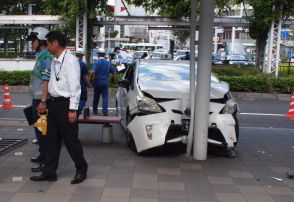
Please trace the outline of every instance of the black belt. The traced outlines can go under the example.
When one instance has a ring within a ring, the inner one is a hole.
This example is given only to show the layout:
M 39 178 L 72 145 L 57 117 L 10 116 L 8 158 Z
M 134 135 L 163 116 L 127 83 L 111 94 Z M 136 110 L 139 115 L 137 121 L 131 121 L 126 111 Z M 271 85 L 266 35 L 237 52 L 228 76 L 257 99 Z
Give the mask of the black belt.
M 48 100 L 52 102 L 56 102 L 67 101 L 69 100 L 69 98 L 63 97 L 54 97 L 50 96 L 50 98 Z

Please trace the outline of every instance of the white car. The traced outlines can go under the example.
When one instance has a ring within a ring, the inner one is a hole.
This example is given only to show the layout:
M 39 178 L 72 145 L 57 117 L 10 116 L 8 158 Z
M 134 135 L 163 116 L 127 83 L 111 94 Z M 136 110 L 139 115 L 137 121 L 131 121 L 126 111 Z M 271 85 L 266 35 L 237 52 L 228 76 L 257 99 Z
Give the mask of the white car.
M 189 65 L 186 64 L 167 63 L 158 64 L 154 63 L 135 64 L 131 65 L 125 73 L 122 80 L 118 82 L 120 86 L 116 95 L 117 113 L 122 119 L 122 124 L 126 131 L 127 145 L 139 153 L 146 150 L 164 145 L 164 144 L 178 142 L 186 142 L 190 119 L 189 87 Z M 209 138 L 208 142 L 221 146 L 226 151 L 234 156 L 234 147 L 237 143 L 239 134 L 239 128 L 237 119 L 238 107 L 236 103 L 230 94 L 228 84 L 220 81 L 213 75 L 211 77 L 211 85 L 209 117 L 208 125 L 209 129 Z

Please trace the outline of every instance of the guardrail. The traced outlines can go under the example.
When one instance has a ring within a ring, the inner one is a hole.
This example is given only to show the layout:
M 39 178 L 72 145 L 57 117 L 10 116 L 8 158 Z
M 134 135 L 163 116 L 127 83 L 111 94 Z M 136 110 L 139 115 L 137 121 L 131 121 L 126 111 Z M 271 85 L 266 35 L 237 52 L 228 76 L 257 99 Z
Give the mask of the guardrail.
M 36 61 L 33 59 L 17 58 L 13 58 L 15 59 L 0 59 L 0 70 L 7 71 L 14 71 L 21 70 L 19 71 L 28 70 L 32 70 Z

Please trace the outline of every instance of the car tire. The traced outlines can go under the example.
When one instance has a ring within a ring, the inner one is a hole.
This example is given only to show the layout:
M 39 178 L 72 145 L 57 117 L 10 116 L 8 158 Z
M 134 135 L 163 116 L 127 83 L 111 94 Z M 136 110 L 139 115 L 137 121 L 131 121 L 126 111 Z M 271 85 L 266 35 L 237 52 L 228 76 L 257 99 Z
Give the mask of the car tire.
M 127 146 L 135 152 L 137 152 L 137 150 L 135 142 L 133 136 L 127 127 L 129 123 L 130 123 L 133 118 L 131 116 L 129 112 L 129 109 L 127 109 L 126 120 L 126 128 L 125 132 L 126 134 L 126 138 Z

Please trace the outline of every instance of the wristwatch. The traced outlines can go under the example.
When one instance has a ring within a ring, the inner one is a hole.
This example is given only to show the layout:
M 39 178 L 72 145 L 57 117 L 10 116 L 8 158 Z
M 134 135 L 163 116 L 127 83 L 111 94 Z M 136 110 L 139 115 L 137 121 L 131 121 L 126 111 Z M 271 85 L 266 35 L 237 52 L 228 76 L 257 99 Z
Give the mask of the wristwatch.
M 46 100 L 41 100 L 41 103 L 45 105 L 46 105 Z
M 69 108 L 69 112 L 76 112 L 78 110 L 70 109 Z

